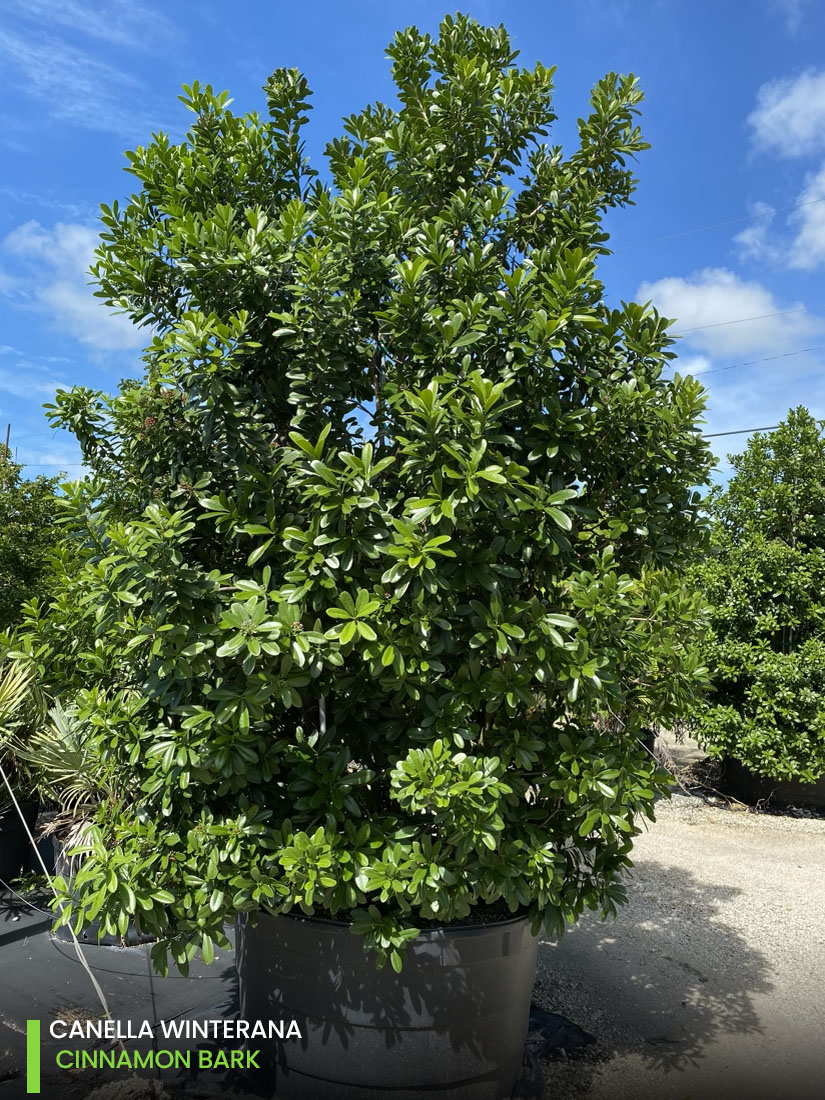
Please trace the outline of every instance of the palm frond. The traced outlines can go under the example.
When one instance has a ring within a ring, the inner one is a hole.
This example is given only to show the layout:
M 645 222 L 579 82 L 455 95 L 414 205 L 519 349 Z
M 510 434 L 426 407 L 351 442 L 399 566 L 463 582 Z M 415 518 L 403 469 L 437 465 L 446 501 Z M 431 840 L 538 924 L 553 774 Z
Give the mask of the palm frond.
M 8 662 L 7 666 L 0 680 L 0 743 L 4 734 L 8 734 L 19 716 L 29 698 L 32 684 L 32 671 L 20 661 L 13 660 Z
M 72 816 L 82 816 L 114 794 L 111 770 L 100 757 L 94 739 L 88 736 L 88 731 L 72 709 L 65 709 L 58 700 L 48 712 L 48 722 L 25 740 L 12 739 L 12 750 L 17 758 L 25 762 L 36 774 L 40 791 L 47 798 L 56 802 L 64 812 Z

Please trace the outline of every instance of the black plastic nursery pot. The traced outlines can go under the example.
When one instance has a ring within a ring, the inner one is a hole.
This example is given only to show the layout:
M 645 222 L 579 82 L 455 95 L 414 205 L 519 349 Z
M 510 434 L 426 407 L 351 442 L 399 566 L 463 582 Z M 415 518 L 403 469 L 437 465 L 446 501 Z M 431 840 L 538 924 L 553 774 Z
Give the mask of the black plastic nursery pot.
M 655 732 L 645 728 L 640 734 L 639 739 L 643 747 L 649 754 L 653 755 L 655 751 L 657 736 Z
M 30 846 L 30 841 L 17 810 L 13 804 L 0 809 L 0 880 L 7 885 L 26 868 Z M 18 803 L 30 832 L 34 830 L 40 804 L 36 800 Z
M 776 780 L 765 778 L 753 772 L 740 762 L 727 757 L 723 762 L 723 783 L 725 792 L 743 802 L 751 804 L 762 802 L 769 804 L 814 808 L 825 810 L 825 776 L 812 783 L 806 783 L 799 780 Z
M 290 916 L 260 914 L 255 925 L 241 917 L 236 945 L 241 1020 L 284 1021 L 283 1035 L 294 1019 L 302 1036 L 271 1041 L 249 1040 L 249 1049 L 260 1049 L 259 1061 L 267 1088 L 280 1100 L 508 1100 L 520 1074 L 536 965 L 537 941 L 525 917 L 487 925 L 457 926 L 423 931 L 409 947 L 402 972 L 397 975 L 388 964 L 380 970 L 347 924 Z

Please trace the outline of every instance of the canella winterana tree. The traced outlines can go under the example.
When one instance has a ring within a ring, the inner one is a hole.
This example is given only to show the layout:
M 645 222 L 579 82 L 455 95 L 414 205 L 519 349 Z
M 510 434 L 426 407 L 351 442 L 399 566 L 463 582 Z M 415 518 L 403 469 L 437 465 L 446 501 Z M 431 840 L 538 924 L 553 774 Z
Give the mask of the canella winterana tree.
M 573 153 L 543 142 L 553 122 L 551 69 L 519 69 L 506 32 L 460 16 L 443 20 L 437 39 L 407 28 L 388 47 L 399 102 L 369 106 L 328 147 L 328 177 L 318 177 L 303 156 L 309 89 L 296 70 L 277 70 L 265 85 L 269 116 L 231 114 L 227 97 L 195 83 L 182 98 L 195 119 L 180 145 L 160 134 L 127 157 L 140 189 L 125 204 L 106 207 L 95 272 L 101 297 L 148 327 L 144 377 L 111 398 L 81 388 L 59 394 L 51 419 L 75 433 L 93 477 L 68 489 L 70 526 L 85 546 L 86 567 L 52 608 L 33 612 L 20 639 L 57 695 L 67 696 L 123 776 L 123 804 L 100 815 L 72 891 L 74 915 L 124 929 L 129 918 L 158 935 L 156 966 L 224 943 L 223 922 L 236 911 L 296 909 L 346 920 L 397 968 L 418 921 L 460 922 L 496 900 L 557 932 L 587 907 L 613 911 L 638 825 L 664 780 L 636 739 L 641 726 L 682 714 L 704 674 L 689 639 L 700 611 L 675 572 L 703 538 L 696 485 L 706 480 L 710 455 L 697 426 L 704 400 L 698 381 L 662 374 L 673 354 L 666 321 L 646 305 L 607 306 L 596 266 L 605 249 L 604 212 L 628 204 L 636 184 L 627 162 L 645 146 L 635 120 L 642 95 L 634 78 L 610 74 L 597 83 Z

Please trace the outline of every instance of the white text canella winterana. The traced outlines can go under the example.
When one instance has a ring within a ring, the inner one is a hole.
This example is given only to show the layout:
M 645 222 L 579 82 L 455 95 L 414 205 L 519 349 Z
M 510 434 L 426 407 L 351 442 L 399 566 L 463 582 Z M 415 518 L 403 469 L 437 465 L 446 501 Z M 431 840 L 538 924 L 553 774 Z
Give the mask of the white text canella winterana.
M 158 1030 L 165 1039 L 220 1039 L 227 1040 L 250 1039 L 291 1039 L 304 1037 L 296 1020 L 260 1020 L 250 1021 L 225 1019 L 203 1020 L 161 1020 L 154 1024 L 147 1020 L 136 1022 L 129 1020 L 104 1020 L 88 1021 L 56 1019 L 49 1026 L 50 1036 L 55 1039 L 127 1039 L 152 1038 Z

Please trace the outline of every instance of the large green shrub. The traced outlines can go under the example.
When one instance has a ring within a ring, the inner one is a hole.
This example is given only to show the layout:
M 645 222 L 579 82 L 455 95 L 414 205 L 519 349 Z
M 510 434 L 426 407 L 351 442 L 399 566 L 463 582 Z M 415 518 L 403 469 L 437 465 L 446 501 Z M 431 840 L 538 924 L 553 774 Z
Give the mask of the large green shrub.
M 68 490 L 70 525 L 85 545 L 86 565 L 48 612 L 34 607 L 22 643 L 140 792 L 101 817 L 91 855 L 74 885 L 76 914 L 125 928 L 129 915 L 163 937 L 154 960 L 163 967 L 167 945 L 180 966 L 200 947 L 208 959 L 229 915 L 266 906 L 348 918 L 395 965 L 418 920 L 456 921 L 499 899 L 555 932 L 587 907 L 614 909 L 638 824 L 664 782 L 635 736 L 643 725 L 682 713 L 703 673 L 688 643 L 699 612 L 674 571 L 703 537 L 694 486 L 707 478 L 708 450 L 696 427 L 704 399 L 697 381 L 662 376 L 671 353 L 666 321 L 641 304 L 607 307 L 595 267 L 604 248 L 603 212 L 629 203 L 635 182 L 626 162 L 645 146 L 634 121 L 641 95 L 633 78 L 609 75 L 597 84 L 573 154 L 541 143 L 552 122 L 550 69 L 518 70 L 507 34 L 462 17 L 443 21 L 437 41 L 410 28 L 389 49 L 400 102 L 354 115 L 328 149 L 330 182 L 320 183 L 302 157 L 308 88 L 296 71 L 278 70 L 265 85 L 270 117 L 232 115 L 225 97 L 195 84 L 182 98 L 196 118 L 180 146 L 161 135 L 128 157 L 140 189 L 127 203 L 106 208 L 96 273 L 102 297 L 154 328 L 143 378 L 112 398 L 80 389 L 60 394 L 52 419 L 75 432 L 94 477 Z
M 23 465 L 13 462 L 5 446 L 0 445 L 0 631 L 13 626 L 23 602 L 50 592 L 56 579 L 52 556 L 57 538 L 55 495 L 58 479 L 41 475 L 33 479 L 23 478 Z
M 711 554 L 696 572 L 696 579 L 711 607 L 711 630 L 704 644 L 704 658 L 713 671 L 713 687 L 692 717 L 696 735 L 714 757 L 730 756 L 766 778 L 813 781 L 825 773 L 825 443 L 822 428 L 803 407 L 793 410 L 775 432 L 754 434 L 744 454 L 730 457 L 735 472 L 728 485 L 713 492 L 707 505 L 713 520 Z

